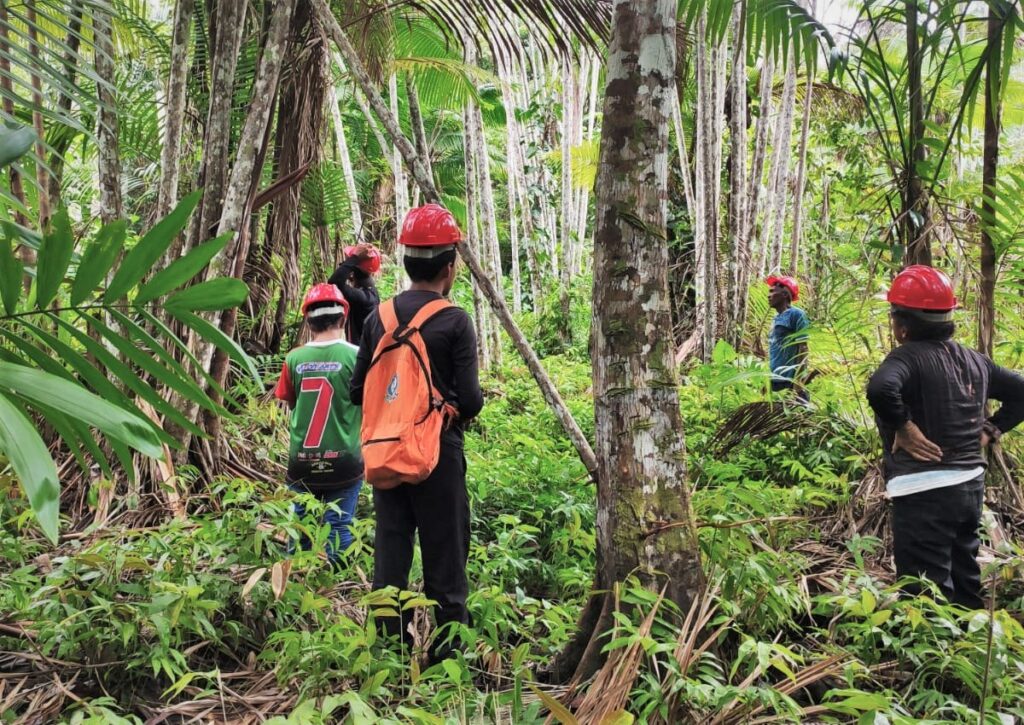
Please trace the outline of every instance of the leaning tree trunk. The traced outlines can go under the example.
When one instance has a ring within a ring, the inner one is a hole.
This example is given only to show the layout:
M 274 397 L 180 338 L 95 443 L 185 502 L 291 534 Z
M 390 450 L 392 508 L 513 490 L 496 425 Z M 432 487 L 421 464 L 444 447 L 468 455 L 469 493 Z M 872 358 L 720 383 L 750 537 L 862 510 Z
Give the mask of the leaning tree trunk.
M 675 90 L 675 0 L 617 0 L 613 8 L 612 35 L 609 47 L 596 204 L 592 334 L 596 448 L 598 454 L 597 569 L 596 589 L 601 611 L 573 679 L 578 682 L 588 677 L 600 663 L 605 631 L 611 624 L 616 599 L 609 589 L 633 575 L 654 592 L 664 588 L 666 596 L 685 612 L 702 589 L 703 577 L 685 465 L 686 456 L 671 338 L 664 333 L 672 327 L 667 280 L 668 253 L 666 239 L 669 133 Z
M 990 6 L 987 24 L 987 39 L 988 57 L 986 63 L 985 102 L 985 125 L 984 132 L 982 193 L 980 279 L 979 296 L 978 350 L 991 357 L 994 351 L 995 295 L 997 276 L 996 266 L 997 260 L 992 230 L 996 223 L 997 212 L 995 205 L 1002 99 L 1001 32 L 1010 32 L 1010 27 L 1003 31 L 1001 20 L 994 7 Z
M 459 244 L 459 252 L 527 366 L 556 417 L 574 446 L 588 472 L 596 481 L 597 473 L 597 462 L 591 446 L 511 314 L 502 296 L 484 272 L 474 252 L 467 245 Z M 432 180 L 427 174 L 412 145 L 402 133 L 396 117 L 392 114 L 364 68 L 355 50 L 324 0 L 312 0 L 316 12 L 328 34 L 344 57 L 357 82 L 401 154 L 413 178 L 420 188 L 426 202 L 440 203 L 440 196 Z
M 734 4 L 733 19 L 733 33 L 734 43 L 730 84 L 730 109 L 729 126 L 730 130 L 729 221 L 729 231 L 732 245 L 728 261 L 726 312 L 723 329 L 730 343 L 737 349 L 742 341 L 743 327 L 743 309 L 746 303 L 746 291 L 743 272 L 749 257 L 749 248 L 745 232 L 747 212 L 747 132 L 747 75 L 746 52 L 746 1 Z
M 95 56 L 95 67 L 98 79 L 99 108 L 97 126 L 97 139 L 100 203 L 100 219 L 105 224 L 123 218 L 123 209 L 120 178 L 121 168 L 118 141 L 118 111 L 115 93 L 116 85 L 111 16 L 104 8 L 98 7 L 93 9 Z
M 155 217 L 160 220 L 173 209 L 178 200 L 178 183 L 182 132 L 185 114 L 188 71 L 188 51 L 195 0 L 177 0 L 174 13 L 170 65 L 165 98 L 163 145 L 161 156 L 161 171 Z
M 902 224 L 907 264 L 931 264 L 932 258 L 930 238 L 931 234 L 931 225 L 928 201 L 919 169 L 925 163 L 927 149 L 923 142 L 925 136 L 924 101 L 922 83 L 922 52 L 919 45 L 917 0 L 906 0 L 906 33 L 908 72 L 909 134 L 908 140 L 909 152 L 906 167 L 906 184 L 904 194 L 904 207 L 902 211 Z

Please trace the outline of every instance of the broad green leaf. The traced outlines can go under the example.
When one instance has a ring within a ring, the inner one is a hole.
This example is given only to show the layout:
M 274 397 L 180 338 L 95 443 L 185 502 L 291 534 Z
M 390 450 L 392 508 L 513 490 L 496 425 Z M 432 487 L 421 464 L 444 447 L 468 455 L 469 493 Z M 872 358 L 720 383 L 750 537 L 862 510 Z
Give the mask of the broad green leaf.
M 38 253 L 36 281 L 37 289 L 36 306 L 41 309 L 47 307 L 56 296 L 60 286 L 67 272 L 74 248 L 74 239 L 67 210 L 62 208 L 53 217 L 50 231 L 44 235 L 41 247 Z
M 0 125 L 0 168 L 6 167 L 28 152 L 34 143 L 36 136 L 32 128 L 24 126 L 13 127 L 5 125 Z
M 207 341 L 212 343 L 243 367 L 246 371 L 258 384 L 262 385 L 262 380 L 252 360 L 238 344 L 230 337 L 226 335 L 218 328 L 199 316 L 185 310 L 169 309 L 170 314 L 176 319 L 191 328 Z
M 241 280 L 229 277 L 221 277 L 200 283 L 176 293 L 168 298 L 163 304 L 168 310 L 209 311 L 223 310 L 243 304 L 248 295 L 248 286 Z
M 141 348 L 113 330 L 93 315 L 81 314 L 82 318 L 97 332 L 100 338 L 112 345 L 121 353 L 122 358 L 133 363 L 160 384 L 178 393 L 186 399 L 196 403 L 208 410 L 218 414 L 222 412 L 190 377 L 178 375 L 155 360 L 150 352 Z
M 8 363 L 0 362 L 0 386 L 13 390 L 16 395 L 31 402 L 39 402 L 98 429 L 109 437 L 120 440 L 146 455 L 155 458 L 162 458 L 163 450 L 158 438 L 147 420 L 110 403 L 75 383 L 43 371 Z
M 185 227 L 202 194 L 202 190 L 198 189 L 182 200 L 172 212 L 158 222 L 147 232 L 124 258 L 107 289 L 103 299 L 107 303 L 121 299 L 149 272 L 157 261 L 167 250 L 175 238 Z
M 59 525 L 59 485 L 57 469 L 45 444 L 30 421 L 15 403 L 0 392 L 0 449 L 8 459 L 15 473 L 20 480 L 41 528 L 51 543 L 57 544 Z
M 0 240 L 0 293 L 5 311 L 9 315 L 13 315 L 16 311 L 22 288 L 23 263 L 14 254 L 12 239 L 5 233 Z
M 235 232 L 228 232 L 197 247 L 183 257 L 176 260 L 166 268 L 157 274 L 141 288 L 135 300 L 136 304 L 143 304 L 170 292 L 180 287 L 191 279 L 209 264 L 210 260 L 233 238 Z
M 71 303 L 74 307 L 80 304 L 100 285 L 115 262 L 123 246 L 126 234 L 127 222 L 123 220 L 117 220 L 103 227 L 92 242 L 82 254 L 82 259 L 76 273 L 71 292 Z

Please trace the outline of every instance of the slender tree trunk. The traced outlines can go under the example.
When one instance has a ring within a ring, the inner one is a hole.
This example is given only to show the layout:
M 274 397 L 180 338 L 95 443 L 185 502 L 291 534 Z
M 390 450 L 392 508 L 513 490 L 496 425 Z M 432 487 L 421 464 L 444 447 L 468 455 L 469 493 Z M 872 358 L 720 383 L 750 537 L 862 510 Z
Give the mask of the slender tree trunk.
M 195 0 L 177 0 L 174 13 L 170 65 L 166 89 L 166 101 L 164 115 L 163 147 L 161 154 L 161 171 L 155 217 L 160 220 L 173 209 L 178 200 L 178 187 L 182 132 L 186 106 L 186 94 L 189 61 L 188 53 Z
M 930 265 L 932 259 L 930 238 L 931 225 L 928 201 L 918 166 L 926 160 L 927 150 L 922 141 L 925 135 L 924 116 L 924 99 L 922 85 L 922 53 L 919 45 L 917 0 L 906 0 L 906 30 L 908 74 L 909 128 L 909 154 L 906 175 L 903 216 L 904 242 L 906 246 L 906 263 Z
M 68 29 L 64 39 L 65 49 L 63 60 L 65 68 L 65 79 L 70 88 L 76 81 L 82 32 L 83 10 L 82 2 L 71 0 Z M 61 196 L 65 161 L 64 157 L 71 145 L 70 141 L 55 141 L 49 161 L 50 172 L 48 195 L 51 200 L 59 200 Z M 70 93 L 62 91 L 59 93 L 58 106 L 59 112 L 66 116 L 71 114 L 73 99 Z
M 769 54 L 763 61 L 759 86 L 759 114 L 756 126 L 749 184 L 746 225 L 744 230 L 748 246 L 761 238 L 757 233 L 757 222 L 760 206 L 766 157 L 771 123 L 773 78 L 774 66 L 772 58 Z M 748 279 L 752 262 L 748 259 L 745 269 Z M 763 253 L 758 252 L 758 258 L 763 258 Z
M 112 25 L 111 15 L 104 9 L 98 7 L 93 9 L 93 16 L 96 72 L 100 82 L 98 83 L 99 109 L 97 127 L 97 138 L 100 205 L 100 218 L 105 225 L 124 216 L 121 189 L 121 168 L 118 138 L 118 118 Z
M 428 174 L 433 178 L 433 174 L 430 149 L 427 139 L 415 82 L 411 73 L 405 73 L 405 80 L 410 120 L 416 147 L 417 153 L 422 160 Z
M 596 589 L 606 591 L 633 574 L 654 592 L 665 588 L 666 596 L 685 612 L 702 589 L 703 577 L 685 465 L 686 456 L 671 338 L 664 333 L 672 326 L 667 281 L 668 256 L 666 238 L 670 108 L 675 102 L 675 0 L 617 0 L 613 6 L 612 35 L 609 49 L 597 196 L 593 296 L 593 370 L 596 448 L 598 455 L 597 572 Z M 607 616 L 600 617 L 575 675 L 578 682 L 589 676 L 601 660 L 602 636 L 611 619 L 610 594 L 605 594 Z
M 479 107 L 471 101 L 468 110 L 472 118 L 472 142 L 476 164 L 477 186 L 479 193 L 480 247 L 481 257 L 485 262 L 484 267 L 491 277 L 499 293 L 503 295 L 503 279 L 493 189 L 490 173 L 490 159 L 483 127 L 482 117 Z M 490 349 L 490 362 L 492 367 L 497 368 L 501 363 L 501 344 L 499 326 L 488 316 L 488 331 L 491 338 Z
M 747 213 L 747 79 L 746 50 L 746 1 L 735 3 L 733 11 L 733 45 L 730 91 L 730 154 L 729 229 L 732 247 L 728 260 L 725 331 L 728 339 L 733 346 L 738 348 L 742 340 L 742 309 L 746 303 L 746 291 L 743 272 L 750 254 L 745 233 Z
M 522 290 L 520 256 L 523 247 L 527 247 L 529 255 L 535 259 L 535 255 L 531 252 L 534 234 L 530 201 L 528 195 L 528 184 L 524 172 L 520 140 L 521 136 L 516 113 L 518 105 L 509 78 L 510 73 L 506 68 L 500 67 L 503 103 L 505 107 L 507 142 L 507 172 L 509 180 L 509 208 L 512 251 L 513 310 L 517 313 L 522 311 Z M 528 262 L 531 285 L 531 296 L 534 309 L 537 309 L 539 290 L 537 275 L 538 271 L 533 268 L 533 262 Z M 518 214 L 522 216 L 522 241 L 520 241 Z
M 363 241 L 363 229 L 362 216 L 358 191 L 356 186 L 352 162 L 339 104 L 337 90 L 332 81 L 328 88 L 328 97 L 327 101 L 331 114 L 336 144 L 343 175 L 345 182 L 351 216 L 352 238 L 356 241 Z
M 797 60 L 790 52 L 782 96 L 777 116 L 770 173 L 771 178 L 764 225 L 765 233 L 764 249 L 771 251 L 759 266 L 758 273 L 763 274 L 767 268 L 774 270 L 781 269 L 785 213 L 787 198 L 792 129 L 795 103 L 796 67 Z
M 538 358 L 514 320 L 502 296 L 484 272 L 474 252 L 468 245 L 459 244 L 460 254 L 540 388 L 543 395 L 571 441 L 592 478 L 597 477 L 597 462 L 591 447 Z M 401 154 L 414 179 L 419 186 L 426 202 L 440 203 L 440 195 L 412 146 L 402 133 L 396 117 L 391 113 L 363 67 L 357 54 L 324 0 L 313 0 L 314 7 L 330 38 L 334 41 L 368 100 Z
M 684 197 L 688 213 L 692 222 L 696 224 L 696 214 L 697 202 L 695 198 L 694 185 L 684 128 L 682 122 L 681 101 L 676 88 L 676 98 L 673 102 L 672 113 L 672 119 L 674 134 L 676 141 L 680 170 L 684 193 Z
M 40 74 L 34 69 L 40 66 L 40 47 L 37 28 L 36 0 L 25 0 L 29 39 L 29 51 L 35 67 L 30 73 L 33 106 L 32 119 L 37 138 L 35 146 L 36 158 L 36 173 L 39 226 L 42 230 L 47 228 L 52 214 L 48 190 L 48 174 L 45 164 L 46 155 L 44 142 L 45 132 L 42 110 L 44 102 Z
M 229 169 L 233 94 L 235 75 L 244 26 L 247 3 L 243 0 L 217 0 L 213 21 L 216 32 L 212 48 L 211 90 L 203 147 L 202 183 L 204 190 L 198 226 L 191 229 L 185 252 L 214 235 L 222 215 Z
M 479 180 L 477 150 L 473 135 L 473 115 L 470 102 L 464 109 L 464 132 L 463 136 L 465 180 L 466 216 L 466 243 L 470 246 L 481 260 L 485 275 L 487 271 L 487 255 L 483 253 L 481 239 L 479 218 L 480 214 L 479 190 Z M 488 369 L 492 366 L 490 325 L 488 319 L 488 310 L 478 281 L 474 278 L 472 284 L 474 311 L 474 319 L 478 350 L 478 357 L 481 367 Z
M 401 154 L 397 148 L 392 146 L 392 167 L 394 175 L 395 215 L 396 225 L 401 225 L 409 209 L 409 202 L 408 183 L 405 169 L 402 163 Z M 388 80 L 390 107 L 391 112 L 395 118 L 399 118 L 398 92 L 396 75 L 392 74 Z M 427 161 L 423 161 L 426 170 Z
M 980 272 L 978 336 L 978 350 L 991 357 L 994 351 L 995 295 L 997 276 L 997 260 L 992 231 L 997 213 L 994 201 L 996 196 L 1002 97 L 1001 32 L 1012 32 L 1012 25 L 1001 31 L 1001 20 L 994 6 L 990 6 L 988 11 L 987 34 L 988 55 L 986 63 L 985 102 L 985 119 L 983 157 Z
M 796 177 L 793 202 L 793 226 L 791 238 L 790 261 L 789 270 L 791 275 L 796 275 L 799 267 L 799 252 L 802 238 L 803 214 L 803 199 L 806 182 L 806 168 L 807 152 L 810 133 L 810 126 L 814 80 L 810 73 L 806 79 L 800 140 L 798 150 Z

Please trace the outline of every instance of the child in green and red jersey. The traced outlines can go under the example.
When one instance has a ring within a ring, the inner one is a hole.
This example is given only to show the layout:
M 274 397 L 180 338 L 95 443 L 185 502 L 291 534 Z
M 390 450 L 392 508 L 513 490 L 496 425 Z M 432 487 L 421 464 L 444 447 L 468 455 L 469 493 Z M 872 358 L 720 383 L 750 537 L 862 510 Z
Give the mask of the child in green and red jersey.
M 361 409 L 350 401 L 348 393 L 349 383 L 356 360 L 357 348 L 344 340 L 344 326 L 349 307 L 340 290 L 333 284 L 321 283 L 312 287 L 303 304 L 302 311 L 313 335 L 312 340 L 287 355 L 274 395 L 292 408 L 287 483 L 291 490 L 311 494 L 329 506 L 324 518 L 331 530 L 327 548 L 328 559 L 334 564 L 353 541 L 350 530 L 363 478 L 363 464 L 360 445 Z M 305 507 L 296 503 L 296 514 L 303 516 Z M 304 536 L 303 549 L 310 545 Z

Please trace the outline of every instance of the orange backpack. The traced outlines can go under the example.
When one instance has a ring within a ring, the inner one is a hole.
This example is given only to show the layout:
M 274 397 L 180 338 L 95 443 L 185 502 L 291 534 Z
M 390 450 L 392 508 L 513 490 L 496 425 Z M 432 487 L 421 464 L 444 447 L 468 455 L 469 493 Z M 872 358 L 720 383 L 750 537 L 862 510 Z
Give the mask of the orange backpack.
M 430 363 L 420 329 L 434 315 L 452 305 L 442 298 L 425 304 L 407 325 L 401 326 L 397 319 L 393 299 L 383 303 L 378 308 L 384 331 L 371 360 L 364 385 L 361 439 L 366 479 L 374 488 L 389 489 L 404 483 L 419 483 L 429 476 L 439 461 L 441 434 L 447 422 L 457 414 L 455 408 L 446 402 L 433 384 Z

